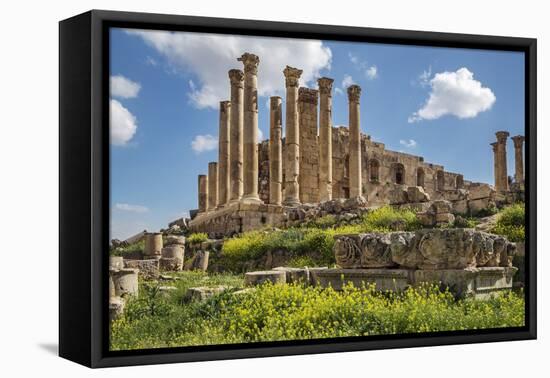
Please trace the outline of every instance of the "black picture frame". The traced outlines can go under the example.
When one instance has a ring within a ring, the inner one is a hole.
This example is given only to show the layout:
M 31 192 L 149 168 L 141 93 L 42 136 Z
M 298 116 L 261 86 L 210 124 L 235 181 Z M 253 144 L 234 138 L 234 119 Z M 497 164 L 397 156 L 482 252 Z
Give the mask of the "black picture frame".
M 535 339 L 537 326 L 536 307 L 536 90 L 537 56 L 536 39 L 396 30 L 214 18 L 93 10 L 60 22 L 59 27 L 59 126 L 60 184 L 59 266 L 59 356 L 90 367 L 102 367 L 289 355 L 395 348 Z M 109 50 L 109 27 L 123 27 L 299 38 L 306 38 L 494 50 L 519 51 L 525 53 L 525 97 L 526 173 L 525 182 L 527 215 L 526 266 L 526 327 L 425 334 L 361 337 L 321 340 L 209 346 L 114 352 L 108 349 L 108 274 L 107 269 L 109 237 L 109 134 L 108 130 Z

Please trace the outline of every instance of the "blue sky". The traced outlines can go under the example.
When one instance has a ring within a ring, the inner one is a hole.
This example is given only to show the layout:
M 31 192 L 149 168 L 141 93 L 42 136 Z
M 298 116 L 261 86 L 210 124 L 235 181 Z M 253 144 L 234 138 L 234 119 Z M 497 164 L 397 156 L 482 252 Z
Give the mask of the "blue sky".
M 246 51 L 259 55 L 259 126 L 265 140 L 269 134 L 269 112 L 267 104 L 270 95 L 284 96 L 284 78 L 282 72 L 286 64 L 303 69 L 304 85 L 315 87 L 316 78 L 324 75 L 333 78 L 333 125 L 348 125 L 346 86 L 352 83 L 361 85 L 361 129 L 375 140 L 386 144 L 386 148 L 424 156 L 426 161 L 444 165 L 446 170 L 461 173 L 469 180 L 493 183 L 493 154 L 489 144 L 495 140 L 495 130 L 508 130 L 511 135 L 524 134 L 524 58 L 522 53 L 409 46 L 229 36 L 111 29 L 111 232 L 113 238 L 124 238 L 144 229 L 157 230 L 197 206 L 197 174 L 206 173 L 208 161 L 217 161 L 218 102 L 229 99 L 228 68 L 243 68 L 236 58 Z M 508 143 L 508 168 L 511 176 L 514 166 L 512 141 Z

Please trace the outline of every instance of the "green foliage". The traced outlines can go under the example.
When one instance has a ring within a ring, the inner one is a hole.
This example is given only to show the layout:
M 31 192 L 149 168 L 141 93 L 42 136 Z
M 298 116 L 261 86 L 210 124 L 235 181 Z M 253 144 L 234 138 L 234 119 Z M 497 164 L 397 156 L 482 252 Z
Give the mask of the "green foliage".
M 201 243 L 208 240 L 208 236 L 207 233 L 191 233 L 186 239 L 187 242 L 191 244 L 196 244 Z
M 308 221 L 307 227 L 314 227 L 324 229 L 334 227 L 337 223 L 337 218 L 333 215 L 329 214 L 315 219 L 309 222 Z
M 139 252 L 143 252 L 143 251 L 145 247 L 145 242 L 146 241 L 142 240 L 135 243 L 128 245 L 128 246 L 112 248 L 110 250 L 110 255 L 115 256 L 124 256 L 125 254 Z
M 285 250 L 295 257 L 309 257 L 309 261 L 314 262 L 312 265 L 329 265 L 334 263 L 334 257 L 332 252 L 332 248 L 334 244 L 333 231 L 313 228 L 291 228 L 285 230 L 263 231 L 255 231 L 247 232 L 237 237 L 229 239 L 224 242 L 222 249 L 221 263 L 227 268 L 231 270 L 237 271 L 241 270 L 242 264 L 257 259 L 265 254 L 279 250 Z
M 471 215 L 476 217 L 477 218 L 481 218 L 490 216 L 494 215 L 498 213 L 498 208 L 492 204 L 489 207 L 481 209 L 475 213 L 471 214 Z
M 524 302 L 523 293 L 510 293 L 485 301 L 470 299 L 455 300 L 452 293 L 440 291 L 436 285 L 427 285 L 397 293 L 375 291 L 373 286 L 358 288 L 347 285 L 342 292 L 316 287 L 306 287 L 299 285 L 277 285 L 265 284 L 247 293 L 236 295 L 226 292 L 212 297 L 205 301 L 183 304 L 177 301 L 179 293 L 170 294 L 174 299 L 156 298 L 169 307 L 168 311 L 161 311 L 153 315 L 146 311 L 137 316 L 128 308 L 121 318 L 111 324 L 111 349 L 118 350 L 215 344 L 327 338 L 366 335 L 381 335 L 524 326 Z M 180 285 L 186 286 L 200 277 L 188 276 Z
M 518 203 L 507 207 L 502 210 L 499 215 L 495 227 L 490 231 L 493 233 L 505 236 L 511 241 L 516 242 L 525 241 L 525 207 L 524 203 Z
M 458 228 L 475 228 L 475 226 L 479 224 L 479 220 L 475 218 L 471 217 L 466 218 L 459 215 L 455 218 L 454 224 L 453 222 L 453 227 Z
M 371 211 L 363 216 L 362 228 L 362 232 L 388 232 L 396 230 L 413 231 L 421 228 L 421 225 L 413 211 L 409 209 L 399 209 L 389 206 L 384 206 Z

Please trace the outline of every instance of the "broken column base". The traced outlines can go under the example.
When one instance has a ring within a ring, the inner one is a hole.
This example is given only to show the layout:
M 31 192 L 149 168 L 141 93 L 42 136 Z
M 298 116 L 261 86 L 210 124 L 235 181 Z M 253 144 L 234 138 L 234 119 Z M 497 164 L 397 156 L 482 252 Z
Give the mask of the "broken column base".
M 317 284 L 323 287 L 331 287 L 336 290 L 340 290 L 349 282 L 358 287 L 375 284 L 378 291 L 402 291 L 411 286 L 426 283 L 436 283 L 447 289 L 457 297 L 473 297 L 477 299 L 487 299 L 495 295 L 511 290 L 513 285 L 512 278 L 517 271 L 516 267 L 492 267 L 482 268 L 435 270 L 380 269 L 329 269 L 317 272 Z

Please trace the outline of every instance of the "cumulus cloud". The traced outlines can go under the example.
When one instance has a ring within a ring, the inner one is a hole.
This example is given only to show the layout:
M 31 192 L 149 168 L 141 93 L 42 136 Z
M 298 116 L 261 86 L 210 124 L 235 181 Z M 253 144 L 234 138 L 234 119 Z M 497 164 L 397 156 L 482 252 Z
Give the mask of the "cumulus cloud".
M 121 75 L 110 76 L 110 84 L 111 96 L 125 99 L 137 97 L 141 88 L 140 84 L 129 79 Z
M 110 102 L 110 138 L 111 144 L 118 146 L 124 146 L 132 139 L 137 129 L 137 124 L 136 117 L 117 100 L 111 99 Z
M 431 89 L 429 96 L 426 102 L 418 111 L 413 113 L 408 119 L 409 123 L 417 122 L 421 120 L 430 120 L 437 119 L 445 115 L 453 115 L 461 119 L 476 117 L 481 112 L 489 110 L 497 99 L 491 89 L 482 86 L 481 82 L 474 79 L 474 74 L 466 68 L 461 68 L 454 72 L 444 72 L 435 74 L 433 78 L 429 80 L 429 85 Z
M 284 93 L 284 77 L 282 72 L 287 64 L 303 70 L 301 83 L 313 86 L 316 78 L 320 76 L 323 69 L 330 69 L 332 52 L 322 41 L 293 39 L 271 38 L 180 32 L 128 30 L 130 34 L 138 36 L 166 58 L 169 64 L 179 72 L 192 74 L 196 79 L 194 88 L 189 88 L 189 100 L 198 108 L 209 108 L 218 109 L 219 101 L 229 99 L 229 79 L 227 73 L 230 68 L 242 68 L 242 63 L 235 60 L 245 52 L 255 53 L 261 59 L 258 71 L 258 90 L 260 96 L 280 95 Z
M 414 148 L 417 146 L 417 142 L 416 141 L 412 139 L 404 140 L 403 139 L 399 141 L 400 144 L 408 148 Z
M 345 94 L 344 93 L 342 89 L 337 87 L 335 89 L 335 93 L 341 95 Z
M 343 79 L 342 82 L 342 86 L 344 89 L 350 86 L 355 84 L 355 82 L 352 77 L 351 75 L 345 74 Z
M 200 135 L 195 136 L 195 137 L 191 143 L 193 150 L 198 153 L 209 151 L 217 149 L 218 143 L 218 139 L 210 134 Z
M 135 205 L 124 203 L 116 203 L 115 205 L 115 209 L 123 211 L 138 213 L 144 213 L 149 211 L 150 210 L 146 207 L 141 205 Z
M 366 79 L 371 80 L 377 78 L 378 74 L 378 70 L 376 65 L 371 65 L 366 61 L 362 60 L 357 56 L 349 51 L 348 55 L 350 62 L 354 65 L 356 69 L 362 72 Z

